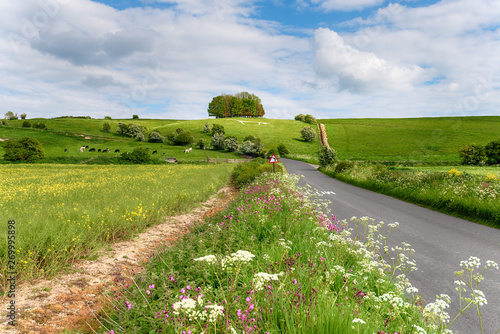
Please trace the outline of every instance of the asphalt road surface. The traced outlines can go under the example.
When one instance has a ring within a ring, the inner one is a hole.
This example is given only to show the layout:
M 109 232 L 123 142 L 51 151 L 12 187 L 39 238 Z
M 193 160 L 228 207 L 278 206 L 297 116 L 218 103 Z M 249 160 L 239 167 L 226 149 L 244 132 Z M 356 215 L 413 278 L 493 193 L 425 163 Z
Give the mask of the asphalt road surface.
M 452 320 L 458 313 L 458 293 L 453 282 L 457 279 L 454 273 L 463 269 L 460 265 L 461 260 L 468 260 L 471 255 L 481 259 L 481 269 L 486 265 L 486 260 L 492 260 L 500 265 L 500 230 L 453 217 L 396 199 L 347 184 L 329 177 L 317 171 L 313 166 L 303 162 L 286 159 L 281 159 L 290 174 L 304 175 L 299 184 L 304 187 L 306 183 L 323 195 L 323 199 L 331 201 L 330 207 L 331 213 L 336 215 L 338 220 L 349 219 L 353 216 L 359 217 L 366 216 L 374 218 L 376 222 L 383 221 L 387 224 L 397 222 L 401 225 L 393 231 L 389 239 L 393 246 L 404 241 L 410 244 L 415 251 L 413 258 L 416 262 L 418 270 L 408 275 L 412 285 L 416 287 L 426 302 L 433 302 L 438 294 L 445 293 L 451 297 L 452 303 L 448 311 Z M 488 304 L 481 307 L 484 333 L 493 334 L 500 328 L 500 270 L 490 268 L 485 274 L 485 280 L 480 284 L 480 288 L 485 294 Z M 453 333 L 472 334 L 481 333 L 478 317 L 474 307 L 456 320 L 453 325 Z

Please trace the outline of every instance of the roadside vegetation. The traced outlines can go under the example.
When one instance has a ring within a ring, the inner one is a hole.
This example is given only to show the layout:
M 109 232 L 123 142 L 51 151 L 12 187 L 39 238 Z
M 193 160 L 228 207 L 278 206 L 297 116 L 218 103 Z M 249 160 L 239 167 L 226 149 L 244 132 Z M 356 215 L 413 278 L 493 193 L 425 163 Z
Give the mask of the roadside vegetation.
M 458 166 L 454 167 L 426 167 L 404 168 L 388 167 L 380 165 L 357 163 L 343 161 L 335 165 L 319 169 L 324 173 L 345 182 L 407 201 L 413 203 L 491 226 L 500 228 L 500 176 L 498 167 L 483 168 Z
M 177 214 L 185 211 L 202 202 L 228 182 L 231 169 L 229 164 L 202 166 L 191 165 L 145 166 L 96 166 L 48 164 L 44 165 L 4 165 L 0 170 L 0 198 L 0 230 L 7 231 L 7 221 L 14 218 L 17 222 L 16 257 L 17 261 L 16 270 L 20 281 L 52 276 L 68 267 L 77 259 L 91 257 L 105 245 L 123 239 L 128 239 L 148 226 L 164 222 L 164 216 Z M 2 284 L 1 288 L 4 292 L 7 266 L 7 233 L 1 233 L 0 238 L 0 260 Z
M 279 333 L 381 333 L 385 334 L 404 333 L 420 334 L 429 333 L 448 333 L 456 317 L 447 313 L 451 296 L 440 295 L 435 302 L 423 304 L 416 290 L 405 277 L 417 267 L 411 258 L 414 251 L 404 242 L 390 251 L 387 245 L 390 232 L 398 227 L 397 223 L 385 225 L 364 217 L 341 222 L 323 211 L 326 205 L 315 198 L 311 190 L 297 188 L 298 177 L 278 174 L 264 174 L 241 191 L 239 197 L 224 211 L 193 228 L 173 245 L 149 261 L 147 269 L 131 285 L 117 291 L 108 310 L 102 311 L 98 321 L 94 322 L 93 331 L 108 333 L 260 333 L 264 334 Z M 488 260 L 483 268 L 479 259 L 471 258 L 460 263 L 465 270 L 457 274 L 457 282 L 460 293 L 461 307 L 457 315 L 474 308 L 481 320 L 480 307 L 486 303 L 486 298 L 472 278 L 477 278 L 480 282 L 487 271 L 498 269 L 498 264 Z

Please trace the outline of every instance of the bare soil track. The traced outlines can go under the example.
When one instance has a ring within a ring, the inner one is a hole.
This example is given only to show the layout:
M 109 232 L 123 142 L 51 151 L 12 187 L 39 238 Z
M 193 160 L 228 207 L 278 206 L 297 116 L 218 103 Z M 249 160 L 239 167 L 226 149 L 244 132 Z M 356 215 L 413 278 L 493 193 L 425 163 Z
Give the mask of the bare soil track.
M 105 305 L 109 305 L 109 301 L 106 297 L 110 292 L 115 291 L 131 280 L 133 276 L 143 270 L 144 265 L 150 257 L 166 248 L 188 231 L 195 224 L 225 208 L 237 194 L 237 190 L 226 185 L 216 195 L 191 212 L 183 215 L 169 217 L 165 217 L 165 223 L 149 228 L 132 240 L 120 242 L 109 245 L 108 249 L 102 251 L 96 260 L 83 261 L 73 266 L 71 274 L 65 274 L 50 280 L 43 280 L 31 284 L 27 283 L 17 287 L 15 302 L 17 314 L 15 326 L 8 325 L 6 315 L 7 305 L 10 300 L 5 298 L 1 303 L 1 313 L 0 333 L 38 333 L 45 334 L 60 333 L 66 330 L 90 330 L 87 324 L 93 320 L 93 314 L 97 312 Z

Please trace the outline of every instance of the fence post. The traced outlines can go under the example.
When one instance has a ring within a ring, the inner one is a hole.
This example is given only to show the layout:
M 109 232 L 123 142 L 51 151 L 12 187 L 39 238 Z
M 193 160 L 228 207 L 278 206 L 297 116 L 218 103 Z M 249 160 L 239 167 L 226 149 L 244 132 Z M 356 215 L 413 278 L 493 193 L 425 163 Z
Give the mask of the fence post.
M 208 155 L 207 156 L 207 164 L 211 163 L 210 162 L 210 159 Z
M 217 155 L 217 161 L 216 159 L 218 165 L 219 163 L 219 157 Z
M 226 163 L 229 163 L 229 160 L 227 156 L 226 159 Z

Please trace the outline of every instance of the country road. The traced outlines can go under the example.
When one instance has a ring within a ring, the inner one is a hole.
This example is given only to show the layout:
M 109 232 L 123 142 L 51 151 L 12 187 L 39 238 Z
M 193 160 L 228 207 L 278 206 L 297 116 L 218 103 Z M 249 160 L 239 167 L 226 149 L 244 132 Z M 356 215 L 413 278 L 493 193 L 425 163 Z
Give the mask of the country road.
M 349 219 L 353 216 L 359 217 L 367 216 L 386 223 L 399 222 L 400 227 L 391 234 L 392 245 L 408 242 L 415 251 L 414 259 L 419 269 L 409 275 L 410 280 L 427 302 L 434 302 L 437 294 L 446 293 L 452 298 L 452 303 L 448 311 L 452 320 L 458 312 L 458 294 L 455 290 L 456 271 L 462 270 L 459 263 L 463 260 L 468 260 L 471 255 L 481 259 L 481 270 L 488 259 L 500 264 L 500 230 L 443 214 L 383 195 L 343 183 L 318 172 L 313 166 L 306 163 L 287 159 L 281 159 L 290 174 L 304 175 L 299 183 L 302 187 L 307 183 L 323 195 L 323 199 L 331 201 L 330 207 L 331 213 L 336 215 L 338 220 Z M 488 304 L 481 307 L 484 333 L 493 334 L 500 328 L 500 270 L 488 269 L 480 288 L 485 294 Z M 469 334 L 481 333 L 478 319 L 475 309 L 471 309 L 453 324 L 454 333 Z

